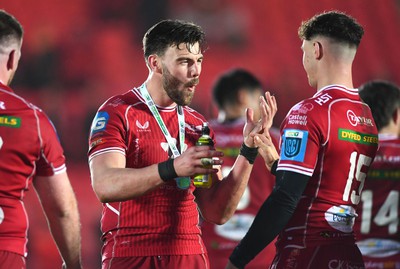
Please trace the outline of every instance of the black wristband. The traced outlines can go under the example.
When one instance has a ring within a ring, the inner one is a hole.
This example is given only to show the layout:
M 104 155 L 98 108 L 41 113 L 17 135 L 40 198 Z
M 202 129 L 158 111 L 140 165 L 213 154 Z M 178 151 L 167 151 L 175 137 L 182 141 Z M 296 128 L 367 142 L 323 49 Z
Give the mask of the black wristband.
M 246 146 L 245 143 L 242 143 L 239 154 L 243 156 L 248 160 L 250 164 L 254 164 L 254 162 L 258 154 L 258 148 L 251 148 Z
M 175 170 L 173 163 L 174 163 L 174 159 L 167 159 L 169 160 L 159 163 L 158 164 L 158 171 L 161 179 L 165 182 L 167 181 L 172 180 L 178 176 Z
M 276 171 L 279 160 L 278 158 L 277 160 L 275 160 L 271 168 L 271 173 L 274 175 L 276 175 Z

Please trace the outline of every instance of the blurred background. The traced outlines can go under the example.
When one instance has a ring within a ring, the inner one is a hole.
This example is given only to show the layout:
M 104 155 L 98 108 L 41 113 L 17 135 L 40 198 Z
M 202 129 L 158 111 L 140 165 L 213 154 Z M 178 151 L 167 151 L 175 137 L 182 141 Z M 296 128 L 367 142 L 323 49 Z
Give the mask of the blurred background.
M 358 51 L 353 70 L 355 88 L 370 79 L 387 79 L 400 85 L 400 0 L 325 0 L 313 1 L 293 0 L 289 1 L 271 0 L 120 0 L 113 1 L 99 0 L 37 0 L 33 1 L 13 0 L 3 0 L 0 7 L 13 14 L 24 25 L 25 35 L 19 69 L 11 86 L 18 93 L 46 111 L 56 127 L 65 150 L 69 174 L 78 199 L 82 222 L 82 252 L 85 269 L 100 268 L 100 228 L 101 206 L 91 188 L 86 153 L 88 148 L 87 142 L 90 125 L 98 107 L 109 97 L 141 85 L 149 75 L 143 59 L 141 39 L 144 33 L 150 26 L 162 19 L 175 18 L 189 20 L 200 24 L 206 32 L 209 48 L 205 54 L 202 73 L 194 100 L 191 106 L 209 118 L 215 117 L 217 111 L 211 100 L 211 88 L 216 78 L 228 69 L 241 67 L 253 72 L 277 98 L 279 109 L 274 124 L 278 126 L 291 106 L 302 99 L 314 94 L 315 90 L 309 87 L 301 61 L 302 56 L 301 43 L 296 33 L 300 23 L 317 13 L 334 9 L 343 11 L 353 16 L 364 26 L 365 34 Z M 61 261 L 48 231 L 47 225 L 34 191 L 27 193 L 26 204 L 30 220 L 28 268 L 33 269 L 61 268 Z

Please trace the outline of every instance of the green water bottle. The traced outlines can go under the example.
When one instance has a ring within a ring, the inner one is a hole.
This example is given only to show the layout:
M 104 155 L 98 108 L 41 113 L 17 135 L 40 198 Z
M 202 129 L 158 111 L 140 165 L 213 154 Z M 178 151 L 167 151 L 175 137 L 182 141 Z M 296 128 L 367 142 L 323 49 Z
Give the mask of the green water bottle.
M 214 146 L 214 142 L 210 136 L 210 130 L 207 122 L 204 122 L 202 128 L 202 134 L 196 143 L 196 146 L 206 145 L 210 146 Z M 212 182 L 212 174 L 203 174 L 205 175 L 199 174 L 201 175 L 196 175 L 193 179 L 194 185 L 197 187 L 204 188 L 208 188 L 211 186 Z M 203 167 L 206 168 L 211 168 L 213 167 L 211 158 L 204 158 L 202 159 Z

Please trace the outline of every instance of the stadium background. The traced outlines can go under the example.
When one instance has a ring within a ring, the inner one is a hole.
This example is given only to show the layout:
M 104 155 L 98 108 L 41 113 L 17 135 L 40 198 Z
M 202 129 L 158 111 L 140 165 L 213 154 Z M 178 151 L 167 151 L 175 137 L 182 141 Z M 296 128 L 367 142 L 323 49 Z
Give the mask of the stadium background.
M 370 79 L 388 79 L 400 85 L 400 0 L 325 0 L 313 1 L 293 0 L 289 1 L 273 0 L 128 0 L 107 1 L 103 0 L 37 0 L 33 1 L 13 0 L 3 0 L 0 7 L 13 14 L 24 26 L 25 36 L 20 65 L 12 86 L 17 93 L 27 98 L 46 111 L 56 126 L 67 157 L 69 174 L 78 199 L 82 222 L 82 250 L 85 269 L 100 268 L 100 250 L 101 246 L 99 225 L 101 207 L 91 188 L 86 155 L 88 134 L 91 121 L 99 105 L 111 95 L 123 92 L 141 84 L 147 78 L 147 70 L 142 57 L 141 41 L 143 34 L 148 27 L 163 18 L 177 18 L 191 20 L 202 25 L 207 35 L 209 47 L 206 53 L 201 77 L 192 106 L 209 118 L 216 116 L 216 109 L 212 104 L 210 90 L 217 76 L 228 69 L 242 67 L 254 72 L 262 81 L 267 89 L 276 94 L 279 109 L 275 122 L 277 127 L 290 107 L 301 99 L 314 94 L 315 90 L 309 87 L 301 62 L 301 43 L 297 36 L 297 30 L 300 22 L 319 12 L 336 8 L 355 17 L 365 27 L 365 34 L 360 46 L 353 70 L 355 87 Z M 30 219 L 28 269 L 60 268 L 61 262 L 51 238 L 40 206 L 32 190 L 28 193 L 25 201 Z

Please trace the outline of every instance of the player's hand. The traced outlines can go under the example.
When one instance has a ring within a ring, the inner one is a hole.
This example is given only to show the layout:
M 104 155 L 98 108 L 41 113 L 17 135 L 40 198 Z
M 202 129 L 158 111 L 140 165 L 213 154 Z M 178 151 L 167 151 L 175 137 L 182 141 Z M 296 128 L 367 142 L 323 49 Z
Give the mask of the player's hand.
M 258 146 L 258 151 L 264 160 L 266 166 L 269 171 L 271 171 L 272 166 L 275 161 L 279 159 L 279 155 L 274 145 L 271 137 L 269 133 L 270 132 L 267 132 L 263 134 L 256 134 L 254 138 L 254 143 L 257 148 Z
M 179 177 L 193 176 L 197 174 L 214 174 L 220 170 L 216 168 L 206 168 L 202 167 L 206 164 L 219 165 L 223 163 L 222 159 L 218 158 L 223 156 L 223 153 L 212 148 L 208 146 L 194 146 L 188 148 L 185 152 L 174 160 L 174 167 L 176 172 Z
M 275 97 L 268 92 L 266 92 L 265 95 L 260 97 L 260 104 L 259 106 L 261 118 L 257 121 L 254 120 L 254 111 L 249 108 L 246 111 L 246 123 L 243 130 L 244 142 L 248 147 L 256 147 L 254 144 L 254 136 L 257 134 L 262 134 L 267 133 L 271 127 L 273 123 L 273 119 L 277 111 L 277 105 Z

